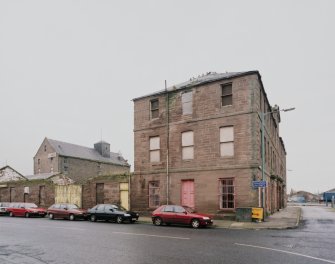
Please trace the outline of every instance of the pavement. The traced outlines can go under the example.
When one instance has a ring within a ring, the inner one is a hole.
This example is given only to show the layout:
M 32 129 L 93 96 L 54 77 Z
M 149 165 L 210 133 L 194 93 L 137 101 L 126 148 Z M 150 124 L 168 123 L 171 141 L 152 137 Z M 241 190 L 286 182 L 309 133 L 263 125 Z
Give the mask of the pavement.
M 265 221 L 259 222 L 240 222 L 228 220 L 214 220 L 213 219 L 214 223 L 213 227 L 217 228 L 234 229 L 256 229 L 254 230 L 263 229 L 292 229 L 298 227 L 302 216 L 301 211 L 301 207 L 295 206 L 289 206 L 267 217 Z M 151 217 L 143 217 L 145 216 L 139 218 L 139 223 L 152 224 Z

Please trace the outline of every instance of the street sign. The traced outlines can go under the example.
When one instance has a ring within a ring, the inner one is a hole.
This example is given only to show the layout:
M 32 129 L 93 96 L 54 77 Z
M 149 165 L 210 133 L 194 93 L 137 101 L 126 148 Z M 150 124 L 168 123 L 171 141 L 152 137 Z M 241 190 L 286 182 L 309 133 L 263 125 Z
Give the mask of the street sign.
M 266 187 L 267 183 L 266 185 L 266 181 L 252 181 L 252 188 L 256 189 L 258 188 L 262 188 Z

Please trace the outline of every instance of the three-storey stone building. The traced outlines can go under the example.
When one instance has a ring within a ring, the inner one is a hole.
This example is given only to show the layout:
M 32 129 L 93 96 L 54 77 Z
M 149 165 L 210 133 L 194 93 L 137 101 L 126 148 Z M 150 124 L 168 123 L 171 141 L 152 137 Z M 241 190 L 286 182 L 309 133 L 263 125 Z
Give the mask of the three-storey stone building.
M 135 149 L 134 172 L 132 187 L 131 203 L 134 210 L 151 210 L 162 204 L 170 203 L 186 205 L 201 211 L 217 214 L 228 211 L 234 211 L 238 207 L 258 206 L 263 194 L 252 187 L 252 181 L 262 180 L 261 165 L 261 122 L 260 113 L 272 112 L 265 116 L 265 171 L 267 186 L 265 191 L 266 211 L 272 212 L 285 206 L 284 197 L 286 182 L 286 153 L 283 141 L 279 135 L 279 127 L 280 117 L 278 108 L 272 108 L 268 100 L 258 71 L 234 73 L 208 73 L 162 91 L 134 99 L 134 137 Z

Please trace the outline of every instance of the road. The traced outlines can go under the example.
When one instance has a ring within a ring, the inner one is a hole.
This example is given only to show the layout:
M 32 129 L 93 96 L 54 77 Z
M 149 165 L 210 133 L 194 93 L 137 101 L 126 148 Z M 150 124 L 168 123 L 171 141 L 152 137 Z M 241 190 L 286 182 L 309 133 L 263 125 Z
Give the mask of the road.
M 114 223 L 80 221 L 54 220 L 34 218 L 20 218 L 0 217 L 0 264 L 33 264 L 50 263 L 54 264 L 119 263 L 256 263 L 293 263 L 297 264 L 320 263 L 335 263 L 335 211 L 321 207 L 302 207 L 304 218 L 300 227 L 296 229 L 284 230 L 235 230 L 211 228 L 195 230 L 190 228 L 165 226 L 159 227 L 147 224 L 123 224 L 119 225 Z

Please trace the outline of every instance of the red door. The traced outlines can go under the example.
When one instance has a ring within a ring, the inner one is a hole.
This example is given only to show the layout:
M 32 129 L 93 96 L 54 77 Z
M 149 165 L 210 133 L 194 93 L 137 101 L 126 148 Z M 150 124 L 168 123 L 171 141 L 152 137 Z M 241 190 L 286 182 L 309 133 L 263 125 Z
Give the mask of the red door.
M 194 180 L 185 180 L 183 181 L 182 182 L 182 193 L 181 202 L 183 206 L 187 206 L 193 208 L 194 208 Z

